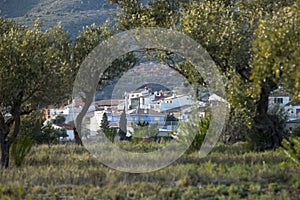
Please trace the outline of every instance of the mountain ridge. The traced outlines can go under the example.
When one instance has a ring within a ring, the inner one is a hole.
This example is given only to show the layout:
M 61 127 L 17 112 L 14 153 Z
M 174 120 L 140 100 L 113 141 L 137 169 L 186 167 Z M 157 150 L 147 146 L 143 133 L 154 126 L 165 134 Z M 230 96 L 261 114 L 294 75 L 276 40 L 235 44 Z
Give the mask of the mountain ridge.
M 83 28 L 94 23 L 99 25 L 103 23 L 108 20 L 113 20 L 119 8 L 116 4 L 112 4 L 107 0 L 0 0 L 0 16 L 13 19 L 19 23 L 23 25 L 30 26 L 34 20 L 39 20 L 42 24 L 44 29 L 50 28 L 60 23 L 66 32 L 68 32 L 73 40 Z

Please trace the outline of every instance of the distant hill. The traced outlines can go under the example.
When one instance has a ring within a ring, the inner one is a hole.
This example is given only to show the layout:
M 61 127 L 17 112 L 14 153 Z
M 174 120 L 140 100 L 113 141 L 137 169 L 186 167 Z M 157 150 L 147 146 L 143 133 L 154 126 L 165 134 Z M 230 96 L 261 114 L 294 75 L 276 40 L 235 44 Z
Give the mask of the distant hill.
M 155 91 L 162 91 L 160 90 L 165 91 L 169 91 L 171 90 L 167 87 L 160 84 L 154 83 L 147 83 L 137 88 L 137 90 L 141 89 L 148 88 L 152 89 L 153 93 Z
M 118 5 L 110 3 L 110 0 L 0 0 L 0 16 L 7 18 L 11 18 L 22 24 L 27 26 L 31 26 L 33 20 L 39 19 L 42 23 L 45 29 L 52 27 L 61 22 L 62 26 L 71 36 L 74 39 L 78 34 L 85 26 L 90 25 L 94 23 L 98 24 L 102 24 L 109 19 L 113 20 L 116 14 L 119 9 Z M 142 0 L 142 4 L 146 4 L 154 0 Z
M 110 4 L 108 0 L 0 0 L 0 16 L 7 18 L 11 18 L 24 25 L 30 26 L 33 20 L 39 19 L 42 23 L 45 28 L 52 27 L 60 22 L 65 30 L 72 36 L 72 38 L 76 37 L 81 30 L 87 25 L 94 24 L 92 23 L 100 24 L 104 23 L 108 19 L 113 19 L 118 9 L 117 5 Z
M 112 4 L 107 0 L 0 0 L 0 16 L 7 18 L 11 18 L 24 25 L 30 26 L 33 21 L 39 19 L 42 23 L 45 29 L 52 27 L 61 22 L 62 26 L 71 36 L 74 39 L 85 26 L 93 24 L 93 23 L 100 24 L 104 23 L 107 19 L 113 19 L 120 8 L 116 4 Z M 144 67 L 136 71 L 132 74 L 128 73 L 123 76 L 123 80 L 126 84 L 117 85 L 119 79 L 112 80 L 110 84 L 105 87 L 102 92 L 98 92 L 95 96 L 95 100 L 104 99 L 110 99 L 114 91 L 119 94 L 119 99 L 125 91 L 131 91 L 136 89 L 139 87 L 146 87 L 142 84 L 150 83 L 146 79 L 150 79 L 152 83 L 159 83 L 163 80 L 165 81 L 161 84 L 164 88 L 152 86 L 154 90 L 164 89 L 163 90 L 175 89 L 183 83 L 183 80 L 179 79 L 179 76 L 171 73 L 169 69 L 159 69 L 163 71 L 156 71 L 157 69 L 152 70 L 150 74 L 149 68 Z M 154 0 L 142 0 L 142 4 L 146 4 Z M 141 84 L 136 85 L 137 82 Z

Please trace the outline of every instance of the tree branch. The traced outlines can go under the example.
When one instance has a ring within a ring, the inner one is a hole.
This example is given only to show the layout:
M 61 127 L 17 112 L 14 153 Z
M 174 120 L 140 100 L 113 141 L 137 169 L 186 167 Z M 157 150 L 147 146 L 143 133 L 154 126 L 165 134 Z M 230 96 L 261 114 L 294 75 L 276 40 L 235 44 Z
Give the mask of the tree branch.
M 22 116 L 23 115 L 27 115 L 33 112 L 35 110 L 33 109 L 28 109 L 30 110 L 25 110 L 21 111 L 20 115 Z
M 21 101 L 21 105 L 22 104 L 31 98 L 39 89 L 39 87 L 35 88 L 31 93 L 30 92 L 28 96 Z

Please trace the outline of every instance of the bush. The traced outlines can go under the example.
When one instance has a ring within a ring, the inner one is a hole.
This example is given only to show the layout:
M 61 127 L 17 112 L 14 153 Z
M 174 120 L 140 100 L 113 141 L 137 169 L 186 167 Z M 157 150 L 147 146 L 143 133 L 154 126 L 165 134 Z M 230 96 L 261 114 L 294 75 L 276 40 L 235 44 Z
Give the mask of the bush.
M 175 133 L 174 136 L 178 140 L 189 146 L 189 148 L 187 152 L 191 153 L 192 152 L 199 150 L 205 138 L 208 129 L 210 124 L 210 119 L 208 118 L 202 118 L 198 117 L 194 119 L 193 119 L 188 122 L 184 121 L 180 122 L 178 133 Z
M 298 126 L 292 130 L 292 136 L 295 137 L 300 137 L 300 126 Z
M 150 124 L 147 122 L 138 122 L 137 124 L 133 126 L 134 132 L 130 134 L 132 134 L 132 142 L 135 144 L 137 144 L 143 141 L 151 141 L 150 137 L 151 138 L 155 138 L 157 135 L 159 131 L 158 125 L 156 124 Z
M 108 128 L 104 130 L 104 133 L 107 138 L 113 143 L 114 143 L 115 138 L 117 134 L 117 130 L 112 128 Z
M 300 164 L 300 137 L 295 137 L 297 138 L 292 138 L 284 139 L 282 142 L 282 146 L 284 146 L 280 148 L 281 153 L 282 152 L 293 161 L 298 164 Z
M 21 137 L 16 139 L 13 143 L 11 149 L 11 155 L 15 162 L 16 166 L 21 166 L 26 156 L 30 151 L 34 143 L 34 141 L 29 137 L 30 136 L 24 135 Z

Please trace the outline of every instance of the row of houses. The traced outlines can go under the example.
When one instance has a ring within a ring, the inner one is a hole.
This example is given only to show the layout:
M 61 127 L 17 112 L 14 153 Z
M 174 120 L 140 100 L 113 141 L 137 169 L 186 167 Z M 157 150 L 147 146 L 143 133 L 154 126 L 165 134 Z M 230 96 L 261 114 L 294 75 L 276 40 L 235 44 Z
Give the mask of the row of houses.
M 118 129 L 120 125 L 120 117 L 123 112 L 126 114 L 127 126 L 127 131 L 130 133 L 134 133 L 133 126 L 140 122 L 145 122 L 149 124 L 157 124 L 159 129 L 158 136 L 168 136 L 169 133 L 175 130 L 178 125 L 180 120 L 186 120 L 191 112 L 193 105 L 198 104 L 198 106 L 203 106 L 204 104 L 199 104 L 195 101 L 192 100 L 191 96 L 187 95 L 177 95 L 176 93 L 169 91 L 152 91 L 151 88 L 146 87 L 144 88 L 129 92 L 125 92 L 124 99 L 116 99 L 96 101 L 95 103 L 96 110 L 94 115 L 90 121 L 90 125 L 89 129 L 92 130 L 99 128 L 104 112 L 107 115 L 110 127 Z M 167 116 L 171 115 L 177 120 L 170 122 L 166 122 Z M 206 112 L 200 112 L 200 113 L 203 118 Z
M 94 101 L 87 114 L 87 125 L 90 131 L 96 131 L 100 129 L 100 126 L 104 112 L 107 115 L 110 127 L 117 129 L 119 128 L 121 114 L 125 111 L 127 123 L 127 130 L 133 134 L 133 125 L 139 122 L 146 122 L 150 124 L 158 124 L 161 135 L 168 135 L 169 132 L 175 130 L 181 120 L 188 120 L 193 108 L 197 107 L 198 111 L 200 117 L 204 117 L 208 107 L 210 105 L 215 101 L 223 101 L 223 99 L 214 94 L 210 95 L 206 101 L 194 101 L 191 96 L 178 94 L 174 92 L 166 90 L 152 91 L 152 89 L 146 87 L 133 91 L 124 93 L 124 99 L 113 99 Z M 278 89 L 271 94 L 269 98 L 269 110 L 278 107 L 284 110 L 287 115 L 286 130 L 293 130 L 295 127 L 300 126 L 300 102 L 292 101 L 291 96 L 282 89 Z M 52 108 L 47 110 L 46 115 L 49 121 L 58 115 L 62 115 L 66 117 L 66 123 L 74 119 L 71 112 L 75 105 L 69 104 L 60 109 Z M 70 139 L 74 139 L 72 126 L 56 125 L 66 129 Z M 167 115 L 171 115 L 179 120 L 167 124 L 166 119 Z M 74 108 L 80 107 L 82 103 L 77 103 Z
M 187 95 L 179 95 L 174 92 L 166 90 L 152 91 L 152 89 L 145 86 L 144 88 L 129 92 L 124 92 L 124 99 L 113 99 L 94 101 L 86 115 L 86 121 L 85 121 L 87 128 L 93 132 L 97 132 L 100 127 L 104 112 L 107 115 L 110 127 L 113 128 L 118 129 L 120 125 L 120 116 L 124 111 L 126 115 L 127 125 L 128 132 L 133 133 L 133 126 L 139 122 L 145 122 L 151 124 L 157 124 L 161 133 L 158 133 L 163 136 L 167 136 L 169 132 L 175 130 L 178 125 L 180 120 L 187 120 L 194 106 L 203 109 L 199 112 L 199 116 L 204 117 L 206 104 L 207 103 L 193 100 L 191 96 Z M 78 109 L 78 111 L 83 104 L 83 102 L 76 102 L 76 104 L 69 104 L 60 109 L 50 108 L 45 113 L 47 121 L 49 121 L 59 115 L 65 116 L 67 123 L 73 119 L 71 110 Z M 70 139 L 74 138 L 72 129 L 67 126 L 67 133 Z M 172 115 L 176 120 L 171 122 L 166 122 L 166 120 L 168 115 Z

